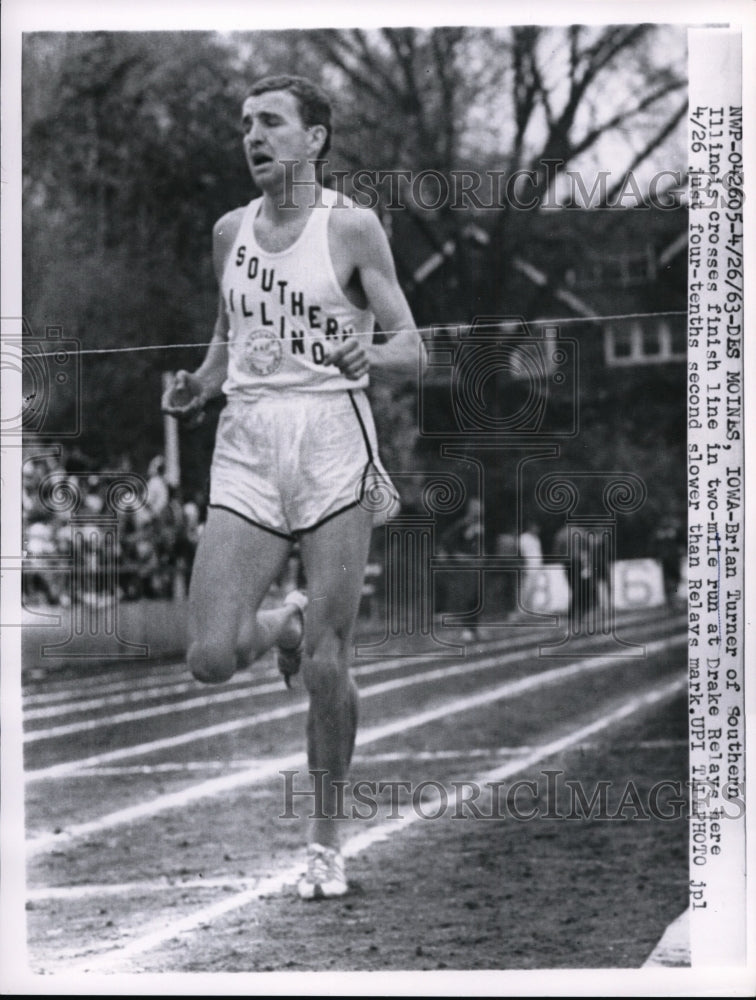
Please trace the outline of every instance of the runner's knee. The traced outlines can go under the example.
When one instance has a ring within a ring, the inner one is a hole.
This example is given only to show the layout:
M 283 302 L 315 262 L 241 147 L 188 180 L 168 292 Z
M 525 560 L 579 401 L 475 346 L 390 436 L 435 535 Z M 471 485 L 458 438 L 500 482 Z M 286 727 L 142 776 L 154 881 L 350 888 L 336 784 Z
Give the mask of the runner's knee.
M 330 658 L 322 659 L 316 656 L 315 658 L 306 658 L 303 664 L 303 678 L 304 684 L 310 696 L 332 705 L 336 704 L 349 688 L 349 678 L 346 660 L 338 658 Z
M 313 663 L 319 674 L 323 670 L 327 675 L 332 668 L 338 673 L 346 672 L 351 662 L 353 641 L 351 628 L 342 628 L 329 626 L 319 629 L 310 629 L 309 624 L 305 634 L 305 662 Z
M 324 654 L 330 657 L 334 654 L 343 657 L 349 656 L 356 615 L 345 606 L 343 601 L 325 598 L 316 602 L 311 602 L 307 614 L 307 625 L 305 633 L 305 652 L 308 657 L 316 657 Z
M 225 682 L 232 677 L 239 664 L 239 656 L 234 647 L 228 643 L 207 641 L 197 641 L 191 644 L 188 655 L 188 664 L 191 672 L 195 679 L 206 684 L 216 684 Z

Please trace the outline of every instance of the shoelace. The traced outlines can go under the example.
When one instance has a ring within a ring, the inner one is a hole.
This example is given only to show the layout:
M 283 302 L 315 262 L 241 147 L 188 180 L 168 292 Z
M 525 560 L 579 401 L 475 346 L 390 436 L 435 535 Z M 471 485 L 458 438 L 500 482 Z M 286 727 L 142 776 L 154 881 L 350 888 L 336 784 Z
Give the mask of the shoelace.
M 308 879 L 315 884 L 322 884 L 342 877 L 340 861 L 337 855 L 323 851 L 312 852 L 308 860 Z
M 310 867 L 309 876 L 311 881 L 315 884 L 321 884 L 329 880 L 329 866 L 326 857 L 320 853 L 310 858 Z

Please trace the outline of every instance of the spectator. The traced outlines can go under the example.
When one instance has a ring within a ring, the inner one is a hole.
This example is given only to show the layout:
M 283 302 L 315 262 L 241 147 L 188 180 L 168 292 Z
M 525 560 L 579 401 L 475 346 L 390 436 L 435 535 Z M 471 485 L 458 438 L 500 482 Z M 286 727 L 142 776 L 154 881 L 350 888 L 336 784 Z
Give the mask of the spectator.
M 40 598 L 48 605 L 57 605 L 62 602 L 60 583 L 55 579 L 56 575 L 35 566 L 35 560 L 57 555 L 56 536 L 54 522 L 36 521 L 30 524 L 26 533 L 25 552 L 28 569 L 23 575 L 23 594 L 25 602 L 29 605 L 39 604 Z
M 168 505 L 170 498 L 169 486 L 165 476 L 166 465 L 163 456 L 155 456 L 148 466 L 147 491 L 147 506 L 154 517 L 160 517 Z
M 669 516 L 662 521 L 654 535 L 653 542 L 653 549 L 662 566 L 666 602 L 669 606 L 673 605 L 678 598 L 678 592 L 681 576 L 681 564 L 686 551 L 685 535 L 679 518 L 675 516 Z
M 30 606 L 41 603 L 67 605 L 72 601 L 90 603 L 113 599 L 113 593 L 100 593 L 101 587 L 113 584 L 113 573 L 105 572 L 107 559 L 115 558 L 117 565 L 119 597 L 128 600 L 144 598 L 170 598 L 186 590 L 203 521 L 204 499 L 199 493 L 184 505 L 178 490 L 170 488 L 166 480 L 164 459 L 159 455 L 149 463 L 147 478 L 147 504 L 132 513 L 117 513 L 117 552 L 111 550 L 114 525 L 103 524 L 98 519 L 107 514 L 102 477 L 97 473 L 95 464 L 79 451 L 73 451 L 62 461 L 52 455 L 36 456 L 24 462 L 21 500 L 23 520 L 25 559 L 22 584 L 24 601 Z M 82 501 L 73 509 L 58 509 L 50 501 L 56 484 L 64 484 L 70 476 L 82 494 Z M 70 516 L 74 513 L 82 532 L 77 557 L 83 559 L 82 572 L 70 573 L 73 548 Z M 40 565 L 40 559 L 59 556 L 62 569 L 52 570 Z M 120 465 L 125 473 L 132 468 L 128 456 L 122 456 L 117 463 L 106 462 L 107 469 Z M 72 577 L 75 581 L 75 593 L 68 594 L 68 583 Z M 183 581 L 184 587 L 176 588 L 177 579 Z
M 469 499 L 463 516 L 448 527 L 442 534 L 439 540 L 439 554 L 453 557 L 462 555 L 481 556 L 484 551 L 484 529 L 481 500 L 474 497 Z M 479 637 L 479 628 L 478 621 L 481 608 L 481 588 L 471 585 L 470 572 L 457 571 L 447 574 L 447 585 L 445 589 L 445 609 L 457 616 L 463 616 L 466 624 L 461 636 L 462 641 L 473 641 Z
M 533 611 L 534 596 L 537 588 L 538 580 L 543 561 L 542 545 L 538 525 L 533 521 L 529 521 L 519 539 L 519 553 L 525 562 L 525 566 L 520 575 L 521 587 L 519 598 L 520 609 L 527 611 Z
M 554 539 L 554 552 L 563 558 L 570 590 L 570 606 L 569 610 L 570 628 L 574 631 L 581 630 L 586 623 L 592 628 L 598 626 L 597 615 L 601 607 L 608 608 L 611 598 L 610 591 L 608 558 L 610 554 L 606 548 L 607 538 L 602 534 L 598 535 L 597 529 L 576 524 L 559 529 Z
M 497 577 L 497 604 L 508 617 L 516 613 L 516 605 L 517 601 L 516 584 L 517 574 L 505 569 Z M 514 533 L 503 531 L 496 535 L 495 551 L 498 556 L 516 557 L 518 553 L 518 539 Z

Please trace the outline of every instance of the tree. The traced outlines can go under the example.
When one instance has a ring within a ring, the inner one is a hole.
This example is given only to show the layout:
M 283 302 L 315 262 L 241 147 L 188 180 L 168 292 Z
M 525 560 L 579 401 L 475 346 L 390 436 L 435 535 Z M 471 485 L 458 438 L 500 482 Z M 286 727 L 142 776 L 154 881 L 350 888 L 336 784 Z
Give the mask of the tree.
M 684 52 L 676 29 L 640 24 L 598 28 L 579 26 L 564 28 L 526 26 L 507 29 L 455 28 L 318 31 L 305 35 L 300 44 L 316 52 L 321 78 L 337 90 L 342 114 L 339 166 L 356 169 L 431 171 L 445 178 L 448 191 L 459 193 L 459 170 L 498 171 L 504 183 L 518 171 L 529 173 L 525 196 L 536 205 L 544 202 L 559 172 L 588 166 L 612 139 L 612 182 L 606 193 L 609 199 L 620 191 L 627 175 L 649 160 L 672 136 L 687 110 Z M 425 323 L 501 312 L 510 291 L 500 277 L 511 272 L 509 264 L 527 242 L 530 212 L 512 211 L 506 195 L 486 178 L 478 196 L 446 199 L 435 212 L 422 208 L 414 188 L 401 199 L 405 225 L 401 233 L 414 232 L 438 252 L 451 242 L 455 248 L 451 281 L 439 290 L 423 319 Z M 491 238 L 484 253 L 466 237 L 472 215 L 486 228 Z M 384 215 L 392 192 L 382 188 Z M 403 248 L 396 246 L 401 263 Z
M 214 309 L 215 291 L 209 250 L 211 225 L 228 207 L 228 197 L 240 202 L 248 198 L 248 176 L 238 152 L 238 103 L 232 88 L 231 55 L 212 34 L 99 33 L 28 36 L 24 52 L 24 311 L 35 330 L 58 324 L 87 351 L 207 341 Z M 83 367 L 82 410 L 85 448 L 102 461 L 128 450 L 142 467 L 162 445 L 162 424 L 158 406 L 161 370 L 183 364 L 195 365 L 202 353 L 197 351 L 157 351 L 122 355 L 86 356 Z

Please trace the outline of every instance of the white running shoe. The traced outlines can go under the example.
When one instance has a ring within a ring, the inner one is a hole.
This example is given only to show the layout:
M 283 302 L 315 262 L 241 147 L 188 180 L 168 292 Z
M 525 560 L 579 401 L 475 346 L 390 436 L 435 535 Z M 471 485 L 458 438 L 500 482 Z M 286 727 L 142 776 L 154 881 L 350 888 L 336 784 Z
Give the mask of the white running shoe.
M 289 593 L 284 600 L 284 605 L 294 605 L 298 610 L 298 615 L 301 625 L 300 639 L 296 647 L 286 648 L 277 645 L 276 650 L 277 666 L 284 679 L 287 687 L 291 687 L 291 677 L 297 674 L 300 669 L 304 647 L 304 615 L 308 602 L 307 594 L 299 590 L 294 590 Z
M 310 844 L 307 853 L 307 870 L 298 883 L 298 892 L 301 899 L 308 900 L 331 898 L 342 896 L 348 892 L 343 855 L 337 850 L 318 844 Z

